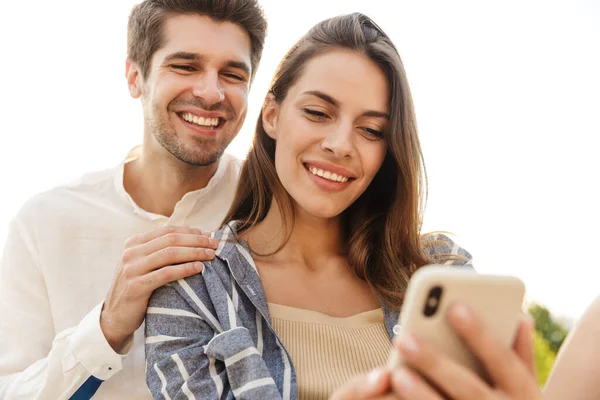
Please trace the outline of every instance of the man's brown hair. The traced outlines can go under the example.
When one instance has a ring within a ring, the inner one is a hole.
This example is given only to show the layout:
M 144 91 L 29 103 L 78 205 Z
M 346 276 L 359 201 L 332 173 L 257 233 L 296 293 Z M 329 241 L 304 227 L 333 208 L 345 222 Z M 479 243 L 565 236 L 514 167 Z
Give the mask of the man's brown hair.
M 259 64 L 263 49 L 266 34 L 267 24 L 262 9 L 256 0 L 146 0 L 133 7 L 129 18 L 127 44 L 127 55 L 129 60 L 136 63 L 140 67 L 142 75 L 145 79 L 150 69 L 151 59 L 155 52 L 162 47 L 164 22 L 170 15 L 185 14 L 195 14 L 209 17 L 218 22 L 229 22 L 237 24 L 243 28 L 249 35 L 251 44 L 251 80 L 253 79 Z

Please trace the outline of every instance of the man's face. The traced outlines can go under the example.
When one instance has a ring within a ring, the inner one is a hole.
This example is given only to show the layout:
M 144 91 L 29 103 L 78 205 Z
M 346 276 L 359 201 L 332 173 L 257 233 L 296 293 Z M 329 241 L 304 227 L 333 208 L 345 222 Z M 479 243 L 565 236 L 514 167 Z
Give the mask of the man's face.
M 195 15 L 178 15 L 165 19 L 163 30 L 163 46 L 153 55 L 147 77 L 140 86 L 145 122 L 146 146 L 151 146 L 150 151 L 166 151 L 184 163 L 196 166 L 206 166 L 216 162 L 241 128 L 246 115 L 251 63 L 251 45 L 249 36 L 243 28 L 231 22 L 216 22 L 208 17 Z M 141 75 L 137 79 L 143 81 Z

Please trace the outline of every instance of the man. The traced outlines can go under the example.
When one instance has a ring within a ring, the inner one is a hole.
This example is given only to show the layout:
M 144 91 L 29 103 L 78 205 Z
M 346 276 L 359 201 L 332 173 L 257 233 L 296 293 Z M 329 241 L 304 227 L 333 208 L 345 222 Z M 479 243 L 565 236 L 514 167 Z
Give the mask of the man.
M 149 297 L 154 289 L 167 283 L 197 273 L 202 267 L 200 261 L 212 259 L 216 245 L 199 229 L 211 230 L 216 228 L 229 207 L 239 172 L 239 161 L 222 153 L 241 128 L 247 109 L 248 91 L 261 57 L 266 31 L 266 22 L 256 0 L 145 0 L 133 9 L 129 19 L 126 76 L 131 96 L 142 100 L 144 119 L 143 145 L 139 153 L 114 169 L 85 175 L 79 181 L 36 196 L 27 203 L 12 222 L 0 267 L 0 398 L 21 399 L 126 399 L 149 399 L 144 377 L 144 343 L 142 325 Z

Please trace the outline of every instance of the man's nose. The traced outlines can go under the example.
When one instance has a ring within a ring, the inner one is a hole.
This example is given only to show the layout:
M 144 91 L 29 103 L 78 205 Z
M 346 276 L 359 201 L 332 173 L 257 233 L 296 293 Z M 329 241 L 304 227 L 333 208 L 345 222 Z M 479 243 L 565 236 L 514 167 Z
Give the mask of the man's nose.
M 209 107 L 224 100 L 224 90 L 220 87 L 219 76 L 217 72 L 211 71 L 207 71 L 200 76 L 199 76 L 194 85 L 192 93 L 195 97 L 201 98 L 208 107 Z

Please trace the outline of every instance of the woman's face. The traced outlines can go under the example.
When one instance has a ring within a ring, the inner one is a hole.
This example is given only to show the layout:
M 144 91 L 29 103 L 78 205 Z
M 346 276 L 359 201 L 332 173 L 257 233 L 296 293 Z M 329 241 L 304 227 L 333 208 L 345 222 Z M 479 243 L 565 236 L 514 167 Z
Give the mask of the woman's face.
M 275 165 L 278 176 L 284 187 L 293 199 L 298 210 L 320 218 L 336 217 L 351 205 L 366 189 L 380 168 L 387 150 L 386 131 L 388 120 L 388 83 L 383 73 L 376 64 L 365 56 L 352 50 L 336 49 L 315 57 L 307 63 L 295 84 L 291 86 L 285 99 L 278 105 L 270 94 L 263 113 L 263 124 L 268 135 L 276 140 Z

